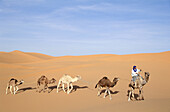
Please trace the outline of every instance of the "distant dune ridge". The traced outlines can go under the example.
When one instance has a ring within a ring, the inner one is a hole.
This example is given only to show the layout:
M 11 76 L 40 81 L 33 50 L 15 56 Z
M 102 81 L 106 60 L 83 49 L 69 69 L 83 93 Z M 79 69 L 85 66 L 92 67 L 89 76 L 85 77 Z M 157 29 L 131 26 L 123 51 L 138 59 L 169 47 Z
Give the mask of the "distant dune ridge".
M 0 52 L 0 62 L 5 63 L 19 63 L 32 62 L 39 61 L 47 59 L 51 59 L 54 58 L 54 57 L 38 53 L 28 53 L 16 50 L 15 51 L 9 52 Z
M 108 112 L 112 111 L 125 112 L 123 111 L 132 112 L 153 112 L 151 111 L 158 112 L 170 112 L 170 80 L 169 82 L 170 76 L 169 72 L 170 62 L 170 51 L 158 53 L 150 53 L 134 54 L 124 55 L 104 54 L 94 55 L 72 56 L 63 56 L 59 57 L 49 56 L 44 54 L 38 53 L 24 52 L 16 50 L 11 52 L 0 52 L 0 107 L 0 111 L 5 112 L 22 112 L 20 111 L 29 112 L 63 111 L 80 112 L 101 112 L 105 111 Z M 150 72 L 150 79 L 148 83 L 144 88 L 144 93 L 145 101 L 137 101 L 127 102 L 127 93 L 129 81 L 131 80 L 131 70 L 133 65 L 135 65 L 144 71 L 140 74 L 144 76 L 144 72 Z M 108 95 L 104 100 L 102 92 L 101 97 L 97 97 L 97 90 L 94 88 L 99 79 L 100 79 L 104 76 L 107 76 L 111 81 L 115 77 L 119 77 L 120 79 L 119 83 L 112 89 L 112 100 L 110 101 Z M 63 91 L 59 91 L 59 93 L 56 93 L 56 86 L 59 79 L 64 74 L 68 74 L 74 77 L 75 76 L 80 75 L 84 81 L 80 81 L 73 83 L 74 87 L 74 91 L 68 95 L 63 93 Z M 49 94 L 48 92 L 39 94 L 35 89 L 37 80 L 41 75 L 45 75 L 50 79 L 54 77 L 57 81 L 56 85 L 49 85 L 52 90 Z M 9 94 L 5 96 L 5 90 L 8 80 L 13 77 L 18 79 L 22 79 L 26 82 L 20 86 L 20 90 L 18 94 L 14 95 Z

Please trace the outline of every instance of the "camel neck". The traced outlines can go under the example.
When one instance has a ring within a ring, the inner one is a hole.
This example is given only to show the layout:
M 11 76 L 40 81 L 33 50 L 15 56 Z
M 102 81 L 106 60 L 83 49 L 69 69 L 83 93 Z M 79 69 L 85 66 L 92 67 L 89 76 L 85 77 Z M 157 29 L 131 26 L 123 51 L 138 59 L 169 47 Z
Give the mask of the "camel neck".
M 117 81 L 113 81 L 111 87 L 114 87 L 117 83 Z
M 21 85 L 22 84 L 21 80 L 17 85 Z
M 77 77 L 74 77 L 72 80 L 72 82 L 76 82 L 78 80 Z
M 148 77 L 145 76 L 145 81 L 148 82 Z

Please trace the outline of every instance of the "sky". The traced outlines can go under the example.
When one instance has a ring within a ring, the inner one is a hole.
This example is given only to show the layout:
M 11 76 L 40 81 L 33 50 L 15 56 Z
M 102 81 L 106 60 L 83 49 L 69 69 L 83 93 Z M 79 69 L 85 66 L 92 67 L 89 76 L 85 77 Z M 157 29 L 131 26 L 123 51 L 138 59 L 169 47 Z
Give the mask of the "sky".
M 26 52 L 35 52 L 42 53 L 54 56 L 75 55 L 109 54 L 120 54 L 151 53 L 167 51 L 170 51 L 170 0 L 0 0 L 0 51 L 5 51 L 9 52 L 14 50 L 18 50 Z

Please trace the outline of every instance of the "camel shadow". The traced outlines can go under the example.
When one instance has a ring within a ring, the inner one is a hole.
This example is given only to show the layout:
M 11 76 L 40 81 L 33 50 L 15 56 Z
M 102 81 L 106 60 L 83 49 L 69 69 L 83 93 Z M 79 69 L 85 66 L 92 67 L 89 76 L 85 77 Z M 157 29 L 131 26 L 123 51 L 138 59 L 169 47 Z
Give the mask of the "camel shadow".
M 29 87 L 24 87 L 26 88 L 22 88 L 17 91 L 17 94 L 20 93 L 30 90 L 33 90 L 37 88 L 33 87 L 35 88 Z
M 120 92 L 118 91 L 114 91 L 114 93 L 111 89 L 110 92 L 112 94 L 116 94 Z M 106 89 L 105 89 L 101 91 L 100 94 L 105 93 Z
M 73 85 L 73 89 L 70 93 L 77 91 L 79 89 L 84 89 L 89 87 L 87 86 L 83 86 L 81 87 L 77 85 Z M 57 89 L 57 85 L 53 86 L 51 86 L 49 87 L 50 91 L 49 93 L 55 89 Z M 59 92 L 62 91 L 62 87 L 59 87 Z M 67 89 L 67 87 L 64 88 Z
M 118 94 L 120 92 L 118 91 L 114 91 L 114 93 L 111 89 L 110 91 L 110 94 Z M 100 95 L 104 93 L 105 93 L 106 89 L 103 89 L 100 93 Z M 108 96 L 109 95 L 107 91 L 107 95 L 105 96 Z
M 57 89 L 57 85 L 48 87 L 50 89 L 49 93 L 55 89 Z
M 84 86 L 80 87 L 81 86 L 74 85 L 73 88 L 72 92 L 73 91 L 77 91 L 77 89 L 83 89 L 88 88 L 88 86 Z

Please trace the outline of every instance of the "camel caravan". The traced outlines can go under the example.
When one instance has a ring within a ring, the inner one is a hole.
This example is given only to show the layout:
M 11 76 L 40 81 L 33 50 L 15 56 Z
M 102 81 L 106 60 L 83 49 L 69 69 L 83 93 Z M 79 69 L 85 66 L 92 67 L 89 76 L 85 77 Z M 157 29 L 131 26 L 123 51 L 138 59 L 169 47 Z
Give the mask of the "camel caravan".
M 143 93 L 143 87 L 148 83 L 150 74 L 148 73 L 150 72 L 145 72 L 144 77 L 144 78 L 140 75 L 141 69 L 137 69 L 137 67 L 135 66 L 133 66 L 132 73 L 132 79 L 130 82 L 129 86 L 130 90 L 128 90 L 128 101 L 133 101 L 134 99 L 139 100 L 144 100 Z M 108 95 L 111 101 L 112 97 L 112 95 L 111 97 L 112 92 L 110 89 L 117 85 L 117 84 L 120 79 L 121 78 L 115 77 L 112 82 L 109 78 L 105 76 L 106 77 L 104 77 L 98 81 L 98 83 L 94 87 L 98 89 L 97 96 L 100 96 L 103 91 L 104 91 L 104 97 L 102 98 L 106 98 L 107 94 Z M 82 80 L 81 76 L 77 75 L 79 76 L 71 77 L 70 75 L 66 74 L 64 74 L 59 80 L 57 86 L 55 86 L 57 91 L 57 93 L 62 90 L 64 91 L 64 93 L 70 94 L 74 88 L 73 83 Z M 42 91 L 44 92 L 48 91 L 49 94 L 52 90 L 50 92 L 50 87 L 47 85 L 51 84 L 55 84 L 56 83 L 56 79 L 52 78 L 50 81 L 45 75 L 42 75 L 39 79 L 38 77 L 36 91 L 37 92 L 41 93 Z M 18 81 L 17 79 L 13 78 L 12 77 L 8 83 L 7 82 L 6 94 L 8 94 L 8 90 L 10 90 L 11 94 L 17 94 L 17 91 L 21 90 L 17 87 L 25 82 L 22 80 Z M 140 91 L 138 93 L 140 94 L 135 94 L 135 90 L 136 90 Z M 138 99 L 134 97 L 136 96 L 134 95 L 138 95 Z M 105 90 L 100 90 L 103 88 L 105 88 Z M 67 86 L 65 89 L 65 85 L 67 85 Z

